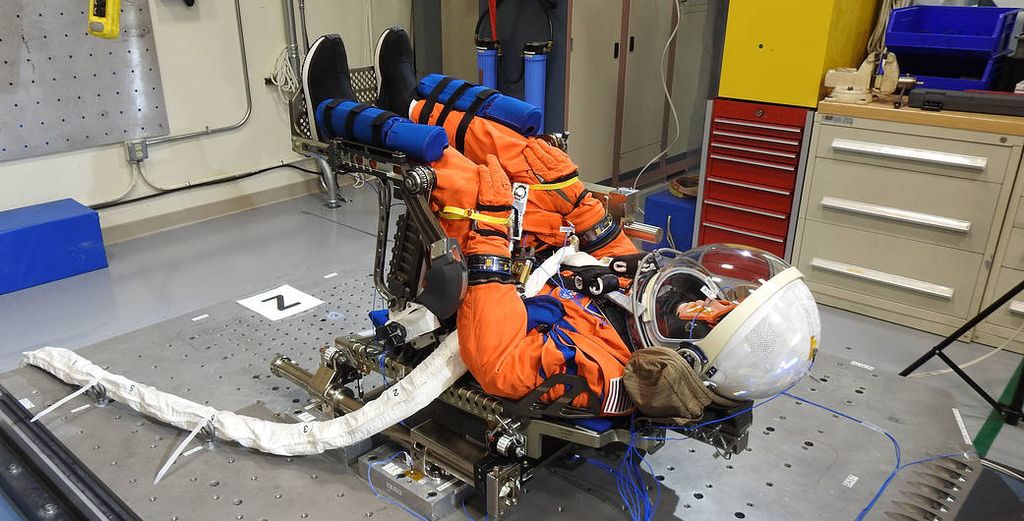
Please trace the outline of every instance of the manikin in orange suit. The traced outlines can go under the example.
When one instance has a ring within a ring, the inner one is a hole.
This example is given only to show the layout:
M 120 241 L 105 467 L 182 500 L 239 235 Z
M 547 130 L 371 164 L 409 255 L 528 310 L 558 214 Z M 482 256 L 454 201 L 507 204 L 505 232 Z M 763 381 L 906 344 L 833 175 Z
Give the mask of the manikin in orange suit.
M 385 32 L 378 43 L 377 60 L 380 79 L 377 106 L 419 122 L 435 125 L 444 111 L 442 125 L 451 143 L 461 142 L 461 151 L 450 145 L 432 166 L 436 174 L 436 186 L 431 195 L 431 204 L 447 234 L 458 241 L 470 270 L 470 286 L 458 312 L 457 324 L 462 359 L 486 392 L 513 399 L 523 397 L 541 385 L 549 376 L 564 373 L 582 376 L 601 403 L 592 403 L 586 394 L 574 398 L 573 405 L 600 409 L 604 415 L 628 414 L 633 408 L 619 380 L 632 353 L 617 331 L 588 297 L 550 284 L 537 297 L 522 299 L 508 271 L 510 260 L 509 217 L 512 210 L 512 182 L 530 185 L 520 246 L 532 246 L 539 252 L 555 250 L 565 244 L 568 226 L 580 240 L 580 249 L 598 258 L 635 254 L 635 248 L 608 216 L 603 204 L 589 193 L 577 177 L 575 165 L 563 151 L 538 138 L 526 137 L 496 122 L 469 115 L 463 139 L 456 139 L 458 128 L 467 115 L 441 103 L 430 103 L 426 117 L 418 120 L 427 102 L 414 102 L 416 83 L 410 43 L 404 30 L 393 28 Z M 543 398 L 554 401 L 565 392 L 562 386 L 555 386 Z
M 431 198 L 433 209 L 442 215 L 441 223 L 448 235 L 458 240 L 470 267 L 470 287 L 459 311 L 457 322 L 462 358 L 486 392 L 508 398 L 520 398 L 541 385 L 548 376 L 560 373 L 576 374 L 586 379 L 595 395 L 601 397 L 601 411 L 610 415 L 627 413 L 632 409 L 619 382 L 631 353 L 614 328 L 587 296 L 549 284 L 536 298 L 521 299 L 511 277 L 474 270 L 475 260 L 487 257 L 508 259 L 510 248 L 506 222 L 512 209 L 511 181 L 537 186 L 576 177 L 576 167 L 564 152 L 537 138 L 525 137 L 496 122 L 478 117 L 471 119 L 465 139 L 465 156 L 449 146 L 442 159 L 432 164 L 438 179 Z M 559 190 L 530 190 L 524 221 L 524 242 L 540 250 L 562 247 L 566 239 L 565 226 L 583 233 L 607 218 L 605 206 L 586 191 L 579 179 Z M 587 252 L 598 258 L 627 255 L 638 252 L 632 242 L 615 227 L 611 236 Z M 494 220 L 447 218 L 440 211 L 446 207 L 468 208 Z M 465 115 L 452 109 L 444 124 L 450 140 Z M 545 398 L 553 401 L 564 391 L 557 386 Z M 573 404 L 582 407 L 590 405 L 585 395 L 577 397 Z M 412 108 L 414 121 L 425 103 L 421 100 Z M 437 104 L 430 124 L 445 106 Z

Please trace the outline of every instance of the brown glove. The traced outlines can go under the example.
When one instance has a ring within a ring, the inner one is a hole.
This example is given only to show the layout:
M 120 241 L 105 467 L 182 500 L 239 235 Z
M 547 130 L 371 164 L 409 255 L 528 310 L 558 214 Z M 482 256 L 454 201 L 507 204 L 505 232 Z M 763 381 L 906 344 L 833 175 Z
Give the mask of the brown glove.
M 701 419 L 704 410 L 714 399 L 713 395 L 682 357 L 675 350 L 663 347 L 652 347 L 636 351 L 627 364 L 623 378 L 623 383 L 628 394 L 642 414 L 661 423 L 683 425 Z

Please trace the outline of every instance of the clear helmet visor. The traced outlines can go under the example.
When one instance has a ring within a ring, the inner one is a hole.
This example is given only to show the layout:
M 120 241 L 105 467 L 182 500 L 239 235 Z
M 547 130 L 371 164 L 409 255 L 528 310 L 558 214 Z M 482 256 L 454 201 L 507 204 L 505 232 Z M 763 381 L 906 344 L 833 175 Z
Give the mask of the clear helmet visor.
M 806 374 L 815 356 L 820 335 L 820 320 L 816 304 L 808 288 L 801 279 L 794 279 L 760 305 L 739 326 L 727 341 L 713 364 L 716 370 L 709 380 L 717 394 L 737 400 L 746 400 L 766 398 L 781 392 L 796 382 Z
M 759 249 L 736 245 L 713 244 L 674 254 L 670 261 L 661 263 L 644 292 L 646 345 L 659 345 L 696 351 L 696 358 L 703 360 L 702 374 L 718 395 L 737 400 L 760 399 L 776 394 L 804 376 L 813 361 L 820 335 L 820 321 L 815 301 L 798 271 L 782 259 Z

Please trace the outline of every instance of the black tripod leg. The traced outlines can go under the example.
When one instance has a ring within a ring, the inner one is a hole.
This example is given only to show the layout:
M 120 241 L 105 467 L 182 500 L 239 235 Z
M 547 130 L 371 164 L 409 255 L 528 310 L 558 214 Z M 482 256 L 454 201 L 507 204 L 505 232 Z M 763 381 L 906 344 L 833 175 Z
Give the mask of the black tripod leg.
M 1019 293 L 1024 290 L 1024 281 L 1022 281 L 1007 292 L 975 316 L 954 332 L 945 338 L 938 344 L 932 348 L 925 354 L 903 369 L 899 374 L 905 377 L 909 375 L 960 337 L 969 331 L 986 318 Z
M 935 354 L 952 369 L 951 370 L 959 376 L 992 407 L 996 410 L 1002 412 L 1005 406 L 1001 404 L 987 392 L 943 352 L 940 351 Z
M 1008 424 L 1013 425 L 1017 425 L 1024 416 L 1024 369 L 1018 374 L 1017 385 L 1013 397 L 1010 404 L 1004 411 L 1004 416 Z

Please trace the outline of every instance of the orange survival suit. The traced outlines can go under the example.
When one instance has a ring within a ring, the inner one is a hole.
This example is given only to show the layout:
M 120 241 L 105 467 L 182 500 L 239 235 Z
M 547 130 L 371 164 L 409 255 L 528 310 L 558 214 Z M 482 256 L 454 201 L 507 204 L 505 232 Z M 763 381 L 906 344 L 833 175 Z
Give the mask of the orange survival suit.
M 458 240 L 470 268 L 470 286 L 458 312 L 457 322 L 462 360 L 487 393 L 514 399 L 527 395 L 551 375 L 564 373 L 582 376 L 602 403 L 589 405 L 587 395 L 578 395 L 571 404 L 581 407 L 598 405 L 604 415 L 628 414 L 633 408 L 620 381 L 631 353 L 617 332 L 587 296 L 550 284 L 537 297 L 522 299 L 510 276 L 493 270 L 495 264 L 503 264 L 510 254 L 507 220 L 512 208 L 511 181 L 531 185 L 523 224 L 524 236 L 521 243 L 541 250 L 562 247 L 567 235 L 560 229 L 570 224 L 581 239 L 581 249 L 598 258 L 633 254 L 638 250 L 609 217 L 603 205 L 579 182 L 575 166 L 565 153 L 538 138 L 525 137 L 498 123 L 453 110 L 437 102 L 429 116 L 421 118 L 424 100 L 412 107 L 411 119 L 444 127 L 453 146 L 448 148 L 441 159 L 432 165 L 438 178 L 431 199 L 432 209 L 441 216 L 441 225 L 449 236 Z M 543 399 L 555 400 L 565 392 L 557 385 Z M 491 271 L 477 269 L 486 261 Z

